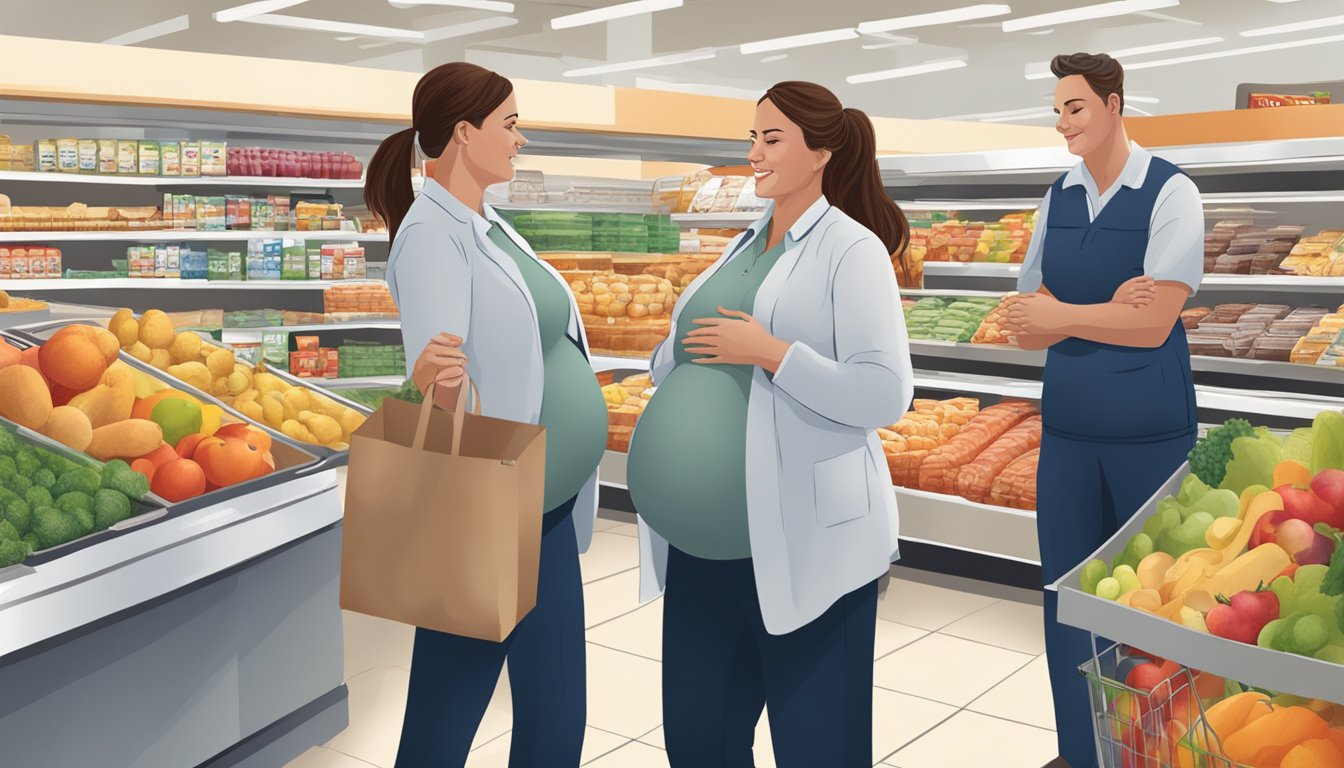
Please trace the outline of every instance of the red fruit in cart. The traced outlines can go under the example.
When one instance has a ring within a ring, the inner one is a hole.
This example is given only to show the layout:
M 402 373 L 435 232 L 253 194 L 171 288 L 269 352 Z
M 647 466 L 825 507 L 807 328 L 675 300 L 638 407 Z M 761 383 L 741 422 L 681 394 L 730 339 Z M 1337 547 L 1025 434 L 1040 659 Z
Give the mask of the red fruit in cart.
M 152 483 L 154 475 L 158 466 L 148 459 L 141 458 L 134 461 L 130 464 L 131 469 L 144 475 Z
M 1258 520 L 1252 532 L 1249 543 L 1250 549 L 1254 549 L 1265 543 L 1275 543 L 1277 528 L 1290 517 L 1285 510 L 1273 510 L 1262 515 Z
M 272 440 L 269 434 L 248 424 L 236 423 L 225 425 L 215 432 L 215 436 L 225 438 L 233 438 L 240 439 L 264 453 L 269 452 L 272 445 Z
M 1333 543 L 1331 539 L 1316 531 L 1310 522 L 1296 518 L 1283 521 L 1276 533 L 1276 542 L 1289 554 L 1297 565 L 1328 564 L 1333 550 Z
M 81 391 L 65 387 L 55 383 L 49 383 L 49 388 L 51 392 L 51 396 L 54 407 L 58 407 L 68 405 L 72 399 L 82 393 Z
M 244 442 L 236 438 L 210 437 L 200 443 L 196 450 L 194 459 L 201 465 L 209 482 L 221 487 L 227 487 L 257 477 L 262 463 L 262 452 Z
M 165 443 L 157 448 L 153 451 L 141 457 L 153 463 L 156 468 L 161 467 L 168 462 L 176 460 L 180 458 L 171 445 Z
M 1217 598 L 1219 603 L 1206 616 L 1206 623 L 1211 634 L 1255 646 L 1261 631 L 1267 623 L 1279 618 L 1280 610 L 1278 595 L 1266 589 L 1255 591 L 1245 591 L 1237 593 L 1230 600 L 1221 594 Z
M 180 440 L 175 448 L 175 452 L 179 458 L 190 459 L 194 458 L 194 453 L 200 442 L 208 437 L 207 435 L 196 433 L 184 437 Z
M 166 463 L 157 469 L 151 479 L 151 491 L 162 498 L 175 502 L 181 501 L 201 495 L 206 489 L 206 477 L 200 465 L 190 459 L 180 459 Z
M 1275 491 L 1283 498 L 1284 510 L 1288 517 L 1304 521 L 1312 525 L 1323 522 L 1334 527 L 1344 527 L 1344 523 L 1333 506 L 1319 498 L 1311 491 L 1289 486 L 1281 486 Z
M 1313 479 L 1311 483 L 1311 492 L 1319 499 L 1333 508 L 1337 519 L 1344 523 L 1344 471 L 1331 468 L 1320 471 Z M 1333 527 L 1344 529 L 1344 525 L 1332 524 Z
M 1149 662 L 1145 662 L 1134 667 L 1127 676 L 1125 682 L 1127 686 L 1146 693 L 1150 693 L 1163 681 L 1169 676 L 1163 674 L 1163 668 L 1157 664 Z

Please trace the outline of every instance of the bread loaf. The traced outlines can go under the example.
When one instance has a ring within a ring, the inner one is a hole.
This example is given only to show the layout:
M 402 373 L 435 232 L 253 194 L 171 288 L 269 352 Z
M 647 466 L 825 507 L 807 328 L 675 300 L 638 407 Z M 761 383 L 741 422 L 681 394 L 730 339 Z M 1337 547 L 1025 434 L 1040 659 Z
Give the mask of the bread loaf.
M 993 483 L 989 501 L 993 504 L 1006 507 L 1034 511 L 1036 507 L 1036 483 L 1039 455 L 1039 449 L 1033 449 L 1010 463 Z
M 1041 441 L 1041 416 L 1031 416 L 1013 427 L 977 456 L 975 460 L 962 467 L 958 472 L 956 488 L 958 494 L 969 500 L 983 503 L 989 501 L 995 479 L 1015 460 L 1029 451 L 1038 449 Z
M 1035 406 L 1030 403 L 1019 401 L 1006 401 L 982 410 L 954 437 L 926 457 L 919 470 L 919 487 L 924 490 L 940 493 L 954 493 L 956 489 L 957 475 L 961 467 L 971 462 L 1001 436 L 1035 412 Z
M 919 473 L 921 465 L 929 454 L 929 451 L 906 451 L 898 453 L 887 453 L 886 457 L 894 485 L 910 488 L 918 488 Z

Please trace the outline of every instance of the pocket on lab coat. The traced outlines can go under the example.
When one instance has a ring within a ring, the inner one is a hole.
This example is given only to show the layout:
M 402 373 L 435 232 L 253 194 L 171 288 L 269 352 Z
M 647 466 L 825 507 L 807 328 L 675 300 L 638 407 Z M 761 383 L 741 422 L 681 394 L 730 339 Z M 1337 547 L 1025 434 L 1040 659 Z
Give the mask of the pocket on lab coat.
M 823 527 L 830 527 L 865 516 L 870 510 L 869 486 L 867 474 L 867 447 L 863 446 L 835 457 L 813 463 L 815 502 L 819 524 Z

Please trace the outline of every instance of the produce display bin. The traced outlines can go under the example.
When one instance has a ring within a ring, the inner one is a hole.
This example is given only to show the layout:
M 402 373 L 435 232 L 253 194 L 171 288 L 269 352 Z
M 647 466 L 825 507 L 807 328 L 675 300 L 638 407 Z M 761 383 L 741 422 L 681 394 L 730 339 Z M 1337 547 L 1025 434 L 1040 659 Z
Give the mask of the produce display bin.
M 1182 466 L 1112 538 L 1052 586 L 1058 593 L 1058 621 L 1191 667 L 1261 688 L 1330 701 L 1337 700 L 1344 689 L 1344 666 L 1302 656 L 1267 649 L 1191 630 L 1170 620 L 1085 593 L 1079 589 L 1080 572 L 1089 560 L 1100 559 L 1109 562 L 1123 550 L 1127 541 L 1142 531 L 1143 523 L 1155 513 L 1159 499 L 1177 494 L 1190 469 L 1187 464 Z

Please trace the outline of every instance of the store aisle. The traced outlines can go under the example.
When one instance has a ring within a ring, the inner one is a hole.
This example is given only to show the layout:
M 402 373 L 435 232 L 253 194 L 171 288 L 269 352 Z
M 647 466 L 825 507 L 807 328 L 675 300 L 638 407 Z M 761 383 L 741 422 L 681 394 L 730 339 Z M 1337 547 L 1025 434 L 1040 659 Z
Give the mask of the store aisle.
M 899 568 L 879 608 L 874 682 L 874 757 L 878 765 L 906 768 L 969 768 L 991 764 L 1005 768 L 1039 768 L 1055 756 L 1053 717 L 1044 662 L 1040 607 L 1029 603 L 1032 595 L 1014 590 L 1000 590 Z M 660 688 L 661 600 L 642 607 L 637 604 L 638 556 L 634 525 L 601 518 L 592 548 L 582 559 L 588 630 L 589 708 L 583 763 L 594 768 L 654 768 L 667 765 L 661 726 Z M 394 762 L 409 676 L 413 632 L 406 626 L 348 612 L 345 616 L 346 672 L 350 693 L 350 728 L 322 747 L 316 747 L 289 764 L 289 768 L 391 768 Z M 507 681 L 503 677 L 476 737 L 468 768 L 507 767 L 511 718 Z M 775 767 L 767 721 L 763 718 L 756 735 L 757 768 Z

